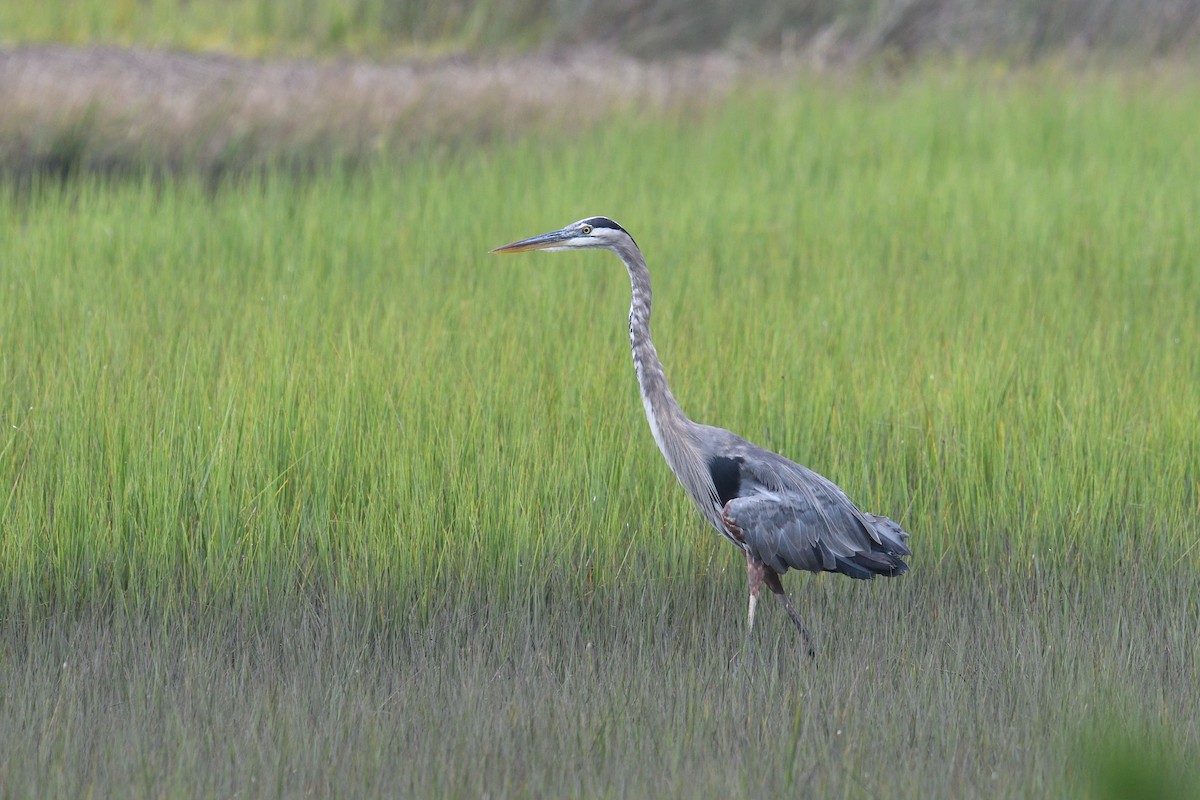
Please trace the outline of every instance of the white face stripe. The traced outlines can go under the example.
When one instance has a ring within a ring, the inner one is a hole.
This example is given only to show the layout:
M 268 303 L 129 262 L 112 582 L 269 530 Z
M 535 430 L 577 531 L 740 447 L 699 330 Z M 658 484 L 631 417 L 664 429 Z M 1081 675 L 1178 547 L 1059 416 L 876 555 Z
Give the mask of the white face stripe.
M 602 249 L 611 248 L 623 238 L 629 238 L 623 232 L 608 228 L 593 228 L 591 234 L 586 235 L 580 234 L 548 247 L 538 248 L 546 252 L 551 252 L 575 249 Z

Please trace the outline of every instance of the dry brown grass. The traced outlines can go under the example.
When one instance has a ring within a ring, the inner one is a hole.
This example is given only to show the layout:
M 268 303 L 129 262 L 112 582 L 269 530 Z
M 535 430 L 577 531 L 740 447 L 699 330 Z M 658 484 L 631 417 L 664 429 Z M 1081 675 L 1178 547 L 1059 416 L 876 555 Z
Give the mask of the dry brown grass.
M 149 50 L 38 46 L 0 52 L 0 163 L 10 171 L 122 170 L 147 164 L 207 171 L 334 156 L 352 160 L 428 142 L 451 143 L 534 129 L 568 130 L 587 126 L 621 109 L 633 107 L 661 110 L 719 98 L 751 73 L 761 77 L 767 72 L 727 55 L 707 55 L 660 63 L 644 63 L 598 50 L 585 50 L 566 57 L 528 56 L 498 60 L 445 59 L 440 61 L 377 64 L 358 61 L 256 60 Z

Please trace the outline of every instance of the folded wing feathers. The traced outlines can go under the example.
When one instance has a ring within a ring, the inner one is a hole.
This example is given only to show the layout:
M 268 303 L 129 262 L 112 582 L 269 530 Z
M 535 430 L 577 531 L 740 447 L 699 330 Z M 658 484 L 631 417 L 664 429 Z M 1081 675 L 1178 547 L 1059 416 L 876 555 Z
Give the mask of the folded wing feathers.
M 742 496 L 728 502 L 725 512 L 742 533 L 748 550 L 777 573 L 792 569 L 839 572 L 854 578 L 869 579 L 876 575 L 895 576 L 908 571 L 901 556 L 911 554 L 905 542 L 909 535 L 896 523 L 885 517 L 860 511 L 839 488 L 821 476 L 767 451 L 760 451 L 782 463 L 765 463 L 759 452 L 747 460 Z

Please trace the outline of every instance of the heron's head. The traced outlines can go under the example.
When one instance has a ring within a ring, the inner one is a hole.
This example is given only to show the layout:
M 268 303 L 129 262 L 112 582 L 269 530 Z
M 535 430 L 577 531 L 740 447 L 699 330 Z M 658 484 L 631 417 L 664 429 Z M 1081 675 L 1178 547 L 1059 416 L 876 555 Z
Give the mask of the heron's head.
M 492 250 L 491 253 L 512 253 L 533 250 L 543 250 L 552 251 L 572 249 L 617 249 L 626 244 L 631 243 L 636 247 L 631 236 L 617 223 L 607 217 L 597 216 L 584 219 L 558 230 L 518 241 Z

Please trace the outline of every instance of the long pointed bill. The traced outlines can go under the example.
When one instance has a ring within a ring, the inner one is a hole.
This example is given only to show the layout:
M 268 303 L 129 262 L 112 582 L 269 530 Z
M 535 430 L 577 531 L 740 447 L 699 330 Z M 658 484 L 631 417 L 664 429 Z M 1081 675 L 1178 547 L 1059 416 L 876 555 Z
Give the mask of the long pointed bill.
M 489 252 L 495 254 L 512 253 L 534 250 L 553 249 L 578 235 L 573 229 L 568 228 L 532 237 L 493 249 Z

